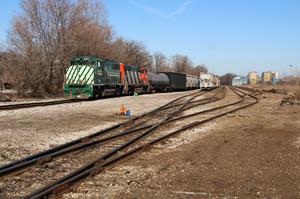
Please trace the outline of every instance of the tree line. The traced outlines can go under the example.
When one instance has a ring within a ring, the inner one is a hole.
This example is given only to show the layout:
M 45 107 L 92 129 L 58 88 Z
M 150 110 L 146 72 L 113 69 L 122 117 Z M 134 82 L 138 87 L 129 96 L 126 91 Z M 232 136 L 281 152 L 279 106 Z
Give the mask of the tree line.
M 77 55 L 93 55 L 118 61 L 127 64 L 147 66 L 148 70 L 156 72 L 164 71 L 185 72 L 193 75 L 197 75 L 201 72 L 207 72 L 205 65 L 199 65 L 195 67 L 189 57 L 185 55 L 177 54 L 168 58 L 161 52 L 150 53 L 144 43 L 140 41 L 126 39 L 117 35 L 108 22 L 105 9 L 102 2 L 99 0 L 92 1 L 86 0 L 23 0 L 20 2 L 21 12 L 13 17 L 7 40 L 7 48 L 0 56 L 0 71 L 8 71 L 14 82 L 14 86 L 21 94 L 25 94 L 29 89 L 31 94 L 39 96 L 50 95 L 55 95 L 61 93 L 64 79 L 65 70 L 68 65 L 70 57 Z

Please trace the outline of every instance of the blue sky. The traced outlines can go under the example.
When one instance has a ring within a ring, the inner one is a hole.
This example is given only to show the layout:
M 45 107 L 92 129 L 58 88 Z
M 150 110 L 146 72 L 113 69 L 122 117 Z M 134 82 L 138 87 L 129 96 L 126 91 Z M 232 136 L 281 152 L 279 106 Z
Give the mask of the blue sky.
M 231 72 L 242 75 L 254 70 L 260 73 L 266 70 L 270 70 L 277 71 L 282 74 L 289 72 L 289 65 L 293 65 L 293 68 L 300 67 L 300 0 L 248 0 L 103 0 L 108 15 L 108 19 L 116 34 L 131 39 L 143 41 L 151 52 L 160 51 L 169 56 L 178 53 L 188 55 L 192 60 L 194 64 L 206 64 L 210 71 L 220 74 Z M 12 15 L 18 11 L 18 0 L 10 0 L 0 7 L 0 41 L 5 41 L 6 32 L 8 28 Z

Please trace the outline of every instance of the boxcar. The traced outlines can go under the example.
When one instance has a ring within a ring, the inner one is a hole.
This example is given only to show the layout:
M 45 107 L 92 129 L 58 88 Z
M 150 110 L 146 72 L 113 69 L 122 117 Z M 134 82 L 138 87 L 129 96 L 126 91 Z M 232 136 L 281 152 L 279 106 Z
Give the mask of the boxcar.
M 167 75 L 169 79 L 169 90 L 172 91 L 186 90 L 186 74 L 181 73 L 169 72 L 162 72 Z

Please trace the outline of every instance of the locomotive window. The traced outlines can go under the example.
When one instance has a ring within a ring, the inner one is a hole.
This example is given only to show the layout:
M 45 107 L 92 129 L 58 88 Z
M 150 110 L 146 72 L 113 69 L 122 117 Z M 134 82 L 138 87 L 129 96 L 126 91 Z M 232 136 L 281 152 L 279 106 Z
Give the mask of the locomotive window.
M 73 61 L 71 61 L 71 65 L 74 65 L 76 63 Z
M 83 63 L 83 65 L 89 65 L 90 64 L 89 60 L 84 60 Z
M 102 69 L 103 75 L 106 76 L 108 75 L 107 70 L 108 65 L 107 64 L 103 64 Z
M 76 65 L 82 65 L 82 61 L 78 60 L 76 61 Z
M 91 61 L 91 65 L 95 66 L 95 61 Z
M 117 64 L 113 64 L 112 69 L 115 70 L 119 70 L 119 65 Z

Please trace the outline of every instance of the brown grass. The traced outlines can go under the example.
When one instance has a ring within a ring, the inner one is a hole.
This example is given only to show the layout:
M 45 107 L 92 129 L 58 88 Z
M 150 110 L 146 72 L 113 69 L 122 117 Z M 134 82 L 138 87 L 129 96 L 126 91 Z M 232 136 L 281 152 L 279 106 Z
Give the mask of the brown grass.
M 288 93 L 294 93 L 295 98 L 299 100 L 300 100 L 300 85 L 277 85 L 279 86 L 274 86 L 279 89 L 287 92 Z
M 296 90 L 295 88 L 295 98 L 298 100 L 300 100 L 300 86 L 297 86 Z
M 283 93 L 290 94 L 294 95 L 296 99 L 300 100 L 300 84 L 293 85 L 281 84 L 279 85 L 259 85 L 258 88 L 269 90 L 270 89 L 276 89 L 282 92 Z

